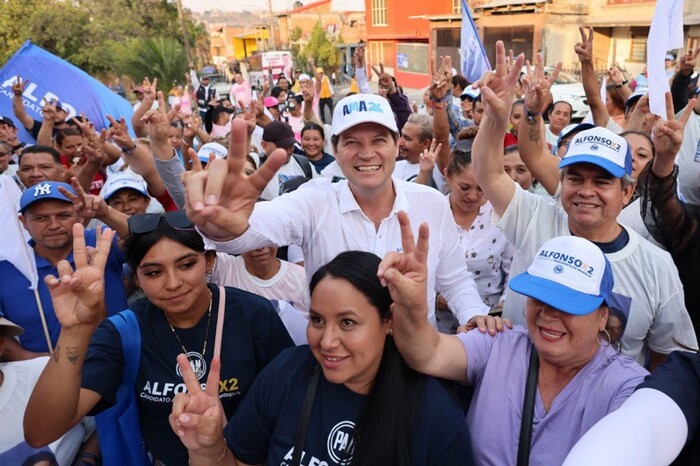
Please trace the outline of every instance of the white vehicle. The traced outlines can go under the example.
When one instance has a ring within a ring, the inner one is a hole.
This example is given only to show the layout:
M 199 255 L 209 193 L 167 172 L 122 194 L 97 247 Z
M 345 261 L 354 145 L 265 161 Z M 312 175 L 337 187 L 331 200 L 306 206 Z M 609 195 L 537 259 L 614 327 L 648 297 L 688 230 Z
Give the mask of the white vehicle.
M 561 71 L 550 90 L 553 97 L 553 103 L 561 100 L 569 103 L 573 108 L 572 120 L 580 121 L 584 119 L 590 110 L 582 83 L 572 76 Z M 545 74 L 548 75 L 555 69 L 552 67 L 545 67 Z M 526 73 L 526 67 L 522 67 L 522 74 Z
M 219 99 L 224 97 L 228 98 L 232 84 L 224 75 L 220 74 L 208 74 L 200 77 L 201 80 L 204 77 L 208 77 L 212 86 L 216 90 L 216 94 Z

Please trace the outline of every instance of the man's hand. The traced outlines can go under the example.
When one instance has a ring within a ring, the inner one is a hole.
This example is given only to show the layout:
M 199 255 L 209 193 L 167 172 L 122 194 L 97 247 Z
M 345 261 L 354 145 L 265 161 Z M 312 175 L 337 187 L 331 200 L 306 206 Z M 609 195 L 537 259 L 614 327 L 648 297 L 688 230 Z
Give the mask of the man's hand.
M 57 101 L 53 99 L 45 104 L 42 108 L 42 113 L 43 121 L 46 122 L 54 123 L 56 118 L 56 113 Z
M 582 40 L 575 45 L 574 49 L 578 57 L 581 64 L 593 65 L 593 41 L 594 31 L 592 27 L 588 27 L 588 34 L 587 36 L 584 27 L 579 27 L 580 34 Z
M 378 82 L 379 88 L 385 90 L 387 94 L 393 94 L 397 91 L 392 78 L 387 72 L 386 74 L 384 67 L 382 63 L 379 64 L 380 68 L 378 69 L 372 65 L 373 72 L 378 75 Z
M 268 157 L 267 161 L 250 176 L 245 175 L 244 168 L 248 145 L 247 138 L 248 124 L 240 118 L 235 118 L 231 123 L 229 150 L 227 159 L 217 159 L 211 162 L 206 171 L 197 173 L 187 173 L 183 178 L 186 188 L 187 196 L 186 209 L 187 215 L 192 221 L 207 236 L 216 240 L 228 240 L 242 235 L 248 229 L 248 221 L 261 191 L 287 160 L 287 152 L 278 148 Z
M 117 122 L 111 115 L 107 115 L 107 119 L 111 122 L 111 126 L 107 131 L 107 138 L 112 140 L 116 144 L 123 150 L 133 150 L 135 147 L 135 143 L 129 134 L 128 131 L 127 125 L 123 117 Z
M 102 197 L 89 194 L 82 187 L 78 181 L 74 176 L 70 181 L 75 193 L 74 194 L 61 186 L 57 189 L 73 203 L 73 207 L 77 214 L 84 219 L 102 218 L 109 214 L 109 207 Z
M 64 329 L 68 329 L 80 325 L 88 325 L 95 326 L 105 317 L 104 292 L 104 272 L 114 235 L 111 229 L 97 230 L 97 242 L 94 254 L 89 254 L 85 241 L 84 228 L 79 222 L 73 225 L 73 254 L 75 266 L 75 271 L 67 260 L 60 261 L 57 266 L 58 276 L 49 275 L 44 279 L 51 295 L 53 306 L 56 316 Z
M 358 69 L 363 69 L 365 64 L 364 57 L 364 47 L 362 46 L 358 46 L 353 53 L 353 55 L 355 62 L 355 68 Z
M 697 58 L 700 53 L 700 48 L 693 53 L 691 49 L 688 54 L 684 55 L 680 60 L 680 73 L 686 76 L 692 75 L 697 62 Z
M 617 86 L 623 85 L 624 80 L 624 76 L 622 72 L 617 65 L 614 65 L 609 68 L 607 72 L 608 82 Z
M 431 174 L 434 168 L 437 158 L 438 154 L 442 147 L 442 143 L 437 143 L 436 139 L 432 139 L 431 143 L 429 148 L 424 149 L 420 156 L 419 166 L 420 172 Z
M 432 101 L 440 101 L 444 100 L 447 93 L 451 88 L 451 78 L 447 78 L 451 73 L 452 64 L 450 55 L 445 57 L 441 57 L 442 61 L 440 69 L 436 71 L 435 68 L 435 61 L 432 57 L 430 60 L 430 70 L 432 81 L 429 89 Z

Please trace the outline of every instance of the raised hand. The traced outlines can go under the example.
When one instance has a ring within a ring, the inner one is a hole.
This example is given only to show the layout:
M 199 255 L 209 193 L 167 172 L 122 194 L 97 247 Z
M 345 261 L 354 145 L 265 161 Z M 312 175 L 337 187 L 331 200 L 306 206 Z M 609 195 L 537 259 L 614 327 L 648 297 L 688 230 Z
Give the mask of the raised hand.
M 392 79 L 391 75 L 386 72 L 382 63 L 379 64 L 380 68 L 378 69 L 374 66 L 371 68 L 378 77 L 378 84 L 381 89 L 385 90 L 388 94 L 392 94 L 396 92 L 396 88 Z
M 26 79 L 22 80 L 20 76 L 16 76 L 16 81 L 12 84 L 11 88 L 14 96 L 19 97 L 21 97 L 25 90 L 30 80 Z
M 365 63 L 364 62 L 364 47 L 362 46 L 358 46 L 353 53 L 353 56 L 355 60 L 355 67 L 356 69 L 360 69 L 364 68 Z
M 400 309 L 401 312 L 414 319 L 423 320 L 427 318 L 427 280 L 428 276 L 427 265 L 429 237 L 428 226 L 425 222 L 419 226 L 418 242 L 415 241 L 408 216 L 402 210 L 398 215 L 400 226 L 403 252 L 390 252 L 385 255 L 378 268 L 378 277 L 383 285 L 388 287 L 393 301 L 392 310 Z
M 163 144 L 168 143 L 168 133 L 170 125 L 170 121 L 168 116 L 165 111 L 160 109 L 152 109 L 147 111 L 141 119 L 143 121 L 147 123 L 147 130 L 150 140 L 157 144 Z
M 150 109 L 152 104 L 157 98 L 157 78 L 154 78 L 152 84 L 148 77 L 144 77 L 141 88 L 143 92 L 144 98 L 144 102 L 148 102 L 148 106 L 144 108 Z
M 432 139 L 431 143 L 429 148 L 424 149 L 420 155 L 419 168 L 421 172 L 432 173 L 439 153 L 442 147 L 442 143 L 437 143 L 436 139 Z
M 177 358 L 178 365 L 187 389 L 188 393 L 179 393 L 174 398 L 172 411 L 168 419 L 173 432 L 179 437 L 183 444 L 190 452 L 198 452 L 203 453 L 208 449 L 212 448 L 212 455 L 206 455 L 216 459 L 224 449 L 225 441 L 223 437 L 223 428 L 226 422 L 225 415 L 218 394 L 221 362 L 219 358 L 214 358 L 212 361 L 204 392 L 202 389 L 193 371 L 187 358 L 184 354 L 180 354 Z
M 700 48 L 693 53 L 692 49 L 688 54 L 683 56 L 680 60 L 680 72 L 687 76 L 693 73 L 697 62 L 697 58 L 700 53 Z
M 431 56 L 430 63 L 430 70 L 432 81 L 429 89 L 432 101 L 440 101 L 444 99 L 447 93 L 451 88 L 451 77 L 449 80 L 446 75 L 446 69 L 449 65 L 449 72 L 451 75 L 451 57 L 447 56 L 448 57 L 441 57 L 442 61 L 440 69 L 436 71 L 435 66 L 435 60 Z
M 75 194 L 61 186 L 57 189 L 73 203 L 73 207 L 78 215 L 85 219 L 91 219 L 97 217 L 102 217 L 107 215 L 109 211 L 109 207 L 102 197 L 90 194 L 83 189 L 76 177 L 72 177 L 70 182 L 74 190 Z
M 576 44 L 574 48 L 575 51 L 578 56 L 579 60 L 582 64 L 593 64 L 593 41 L 594 31 L 592 27 L 588 27 L 588 35 L 586 35 L 585 27 L 579 27 L 581 37 L 581 41 Z
M 621 85 L 624 81 L 624 76 L 622 72 L 617 65 L 613 65 L 607 70 L 608 81 L 613 84 L 617 85 Z
M 484 105 L 484 114 L 492 121 L 505 125 L 508 123 L 513 99 L 513 91 L 518 79 L 524 60 L 524 56 L 519 54 L 511 71 L 507 73 L 506 56 L 505 48 L 502 41 L 497 41 L 496 46 L 496 64 L 495 71 L 488 71 L 472 86 L 481 88 L 482 101 Z
M 119 146 L 122 150 L 133 150 L 135 143 L 129 134 L 126 122 L 123 117 L 117 122 L 111 115 L 107 115 L 107 119 L 111 122 L 111 126 L 107 131 L 107 137 Z
M 535 66 L 534 71 L 531 67 L 529 62 L 526 63 L 526 73 L 521 79 L 525 93 L 525 106 L 530 112 L 537 113 L 543 113 L 551 100 L 550 95 L 550 91 L 551 87 L 558 76 L 561 69 L 561 63 L 558 63 L 554 70 L 549 77 L 545 77 L 543 55 L 539 52 L 535 58 Z
M 183 178 L 187 194 L 186 211 L 189 218 L 210 238 L 220 240 L 232 239 L 244 233 L 248 227 L 248 221 L 260 192 L 267 184 L 287 160 L 287 152 L 278 148 L 268 157 L 267 161 L 250 176 L 244 174 L 245 159 L 247 154 L 247 123 L 240 118 L 232 119 L 228 157 L 225 159 L 216 159 L 210 163 L 207 171 L 196 173 L 189 173 Z
M 52 100 L 48 102 L 43 106 L 41 111 L 42 113 L 43 120 L 47 122 L 54 122 L 56 118 L 56 113 L 57 101 L 52 99 Z
M 654 166 L 656 169 L 657 163 L 657 159 L 660 164 L 673 168 L 673 162 L 681 146 L 685 127 L 692 111 L 696 104 L 696 99 L 692 99 L 685 108 L 680 118 L 675 119 L 672 97 L 670 92 L 666 92 L 665 97 L 666 108 L 668 119 L 664 120 L 660 119 L 653 128 L 653 136 L 655 151 L 655 162 Z
M 45 283 L 49 289 L 56 316 L 64 329 L 82 325 L 96 325 L 105 317 L 104 292 L 104 271 L 114 235 L 111 229 L 97 230 L 97 243 L 94 254 L 90 255 L 86 246 L 84 234 L 84 227 L 79 222 L 73 225 L 73 254 L 75 266 L 75 271 L 67 260 L 60 261 L 57 266 L 58 276 L 48 275 L 45 279 Z

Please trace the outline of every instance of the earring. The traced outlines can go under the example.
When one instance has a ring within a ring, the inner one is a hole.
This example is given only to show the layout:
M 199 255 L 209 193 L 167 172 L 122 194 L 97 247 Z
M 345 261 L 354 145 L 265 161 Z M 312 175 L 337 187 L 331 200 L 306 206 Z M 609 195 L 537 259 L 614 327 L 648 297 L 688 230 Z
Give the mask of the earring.
M 387 328 L 386 334 L 390 336 L 393 336 L 393 331 L 390 327 L 388 330 Z
M 213 271 L 214 270 L 207 270 L 207 275 L 212 275 Z

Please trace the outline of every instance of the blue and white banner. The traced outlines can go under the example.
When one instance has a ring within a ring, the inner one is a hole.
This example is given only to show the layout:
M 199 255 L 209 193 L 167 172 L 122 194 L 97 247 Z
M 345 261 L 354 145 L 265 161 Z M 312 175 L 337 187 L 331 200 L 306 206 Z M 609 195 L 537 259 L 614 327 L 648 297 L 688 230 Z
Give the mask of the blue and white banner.
M 44 103 L 56 99 L 72 118 L 82 112 L 95 126 L 98 131 L 109 126 L 109 121 L 105 118 L 108 114 L 117 119 L 124 117 L 131 130 L 132 107 L 129 102 L 79 68 L 26 40 L 20 48 L 0 70 L 0 115 L 11 118 L 19 130 L 18 136 L 21 141 L 34 144 L 34 139 L 23 127 L 13 113 L 12 106 L 12 86 L 18 76 L 29 81 L 22 98 L 27 114 L 39 122 L 42 118 L 41 109 Z
M 471 83 L 475 82 L 481 77 L 484 72 L 491 70 L 490 63 L 467 4 L 466 0 L 461 0 L 462 6 L 461 51 L 460 49 L 461 63 L 461 74 Z

